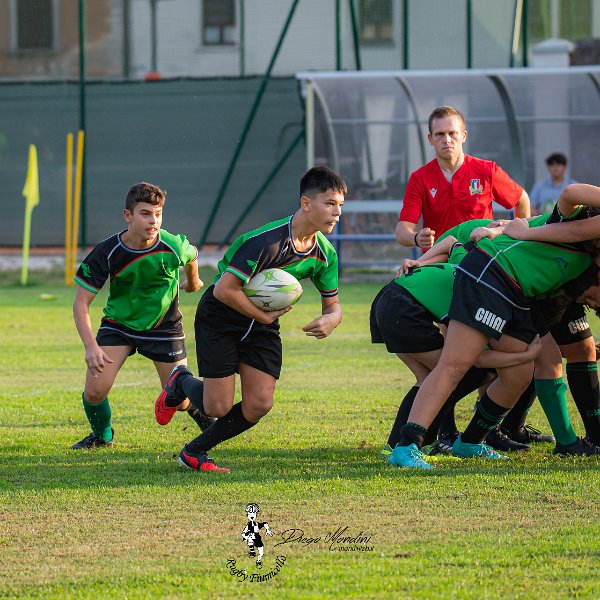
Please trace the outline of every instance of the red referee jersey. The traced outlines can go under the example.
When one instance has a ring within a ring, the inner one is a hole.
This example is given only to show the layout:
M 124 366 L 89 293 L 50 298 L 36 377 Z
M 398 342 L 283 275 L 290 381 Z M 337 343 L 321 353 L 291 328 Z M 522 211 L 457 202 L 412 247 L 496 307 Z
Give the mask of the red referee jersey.
M 508 209 L 512 208 L 521 196 L 524 189 L 511 179 L 505 171 L 494 162 L 480 159 L 465 154 L 463 164 L 453 176 L 451 183 L 447 180 L 436 158 L 411 174 L 406 190 L 399 220 L 415 223 L 423 216 L 423 227 L 434 229 L 436 239 L 449 229 L 468 220 L 474 219 L 493 218 L 492 200 Z

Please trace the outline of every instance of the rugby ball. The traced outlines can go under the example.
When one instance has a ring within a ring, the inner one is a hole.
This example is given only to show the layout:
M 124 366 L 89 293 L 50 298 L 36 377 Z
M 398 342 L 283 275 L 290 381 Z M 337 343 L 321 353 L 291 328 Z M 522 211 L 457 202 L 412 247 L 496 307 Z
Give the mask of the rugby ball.
M 279 310 L 292 305 L 300 299 L 303 290 L 301 285 L 297 279 L 292 275 L 284 270 L 276 268 L 261 271 L 252 277 L 242 288 L 246 295 L 253 304 L 262 310 L 267 312 Z

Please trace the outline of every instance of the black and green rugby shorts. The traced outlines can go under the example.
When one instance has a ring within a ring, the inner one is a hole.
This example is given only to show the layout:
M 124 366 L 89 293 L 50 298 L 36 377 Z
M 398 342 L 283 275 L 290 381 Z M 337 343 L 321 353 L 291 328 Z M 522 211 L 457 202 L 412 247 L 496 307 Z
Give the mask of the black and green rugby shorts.
M 372 304 L 370 314 L 371 343 L 384 343 L 388 352 L 393 353 L 419 353 L 437 350 L 443 347 L 444 339 L 438 328 L 434 323 L 434 316 L 405 289 L 392 281 L 379 292 Z
M 529 344 L 538 333 L 530 309 L 516 305 L 507 300 L 509 290 L 505 289 L 497 281 L 493 287 L 488 283 L 477 281 L 474 277 L 463 272 L 459 268 L 456 272 L 453 295 L 449 311 L 449 320 L 457 320 L 482 333 L 489 338 L 497 340 L 504 334 Z
M 164 363 L 174 363 L 187 358 L 184 335 L 181 321 L 169 325 L 169 327 L 146 331 L 135 331 L 104 317 L 95 339 L 100 346 L 131 346 L 129 356 L 138 353 L 151 360 Z

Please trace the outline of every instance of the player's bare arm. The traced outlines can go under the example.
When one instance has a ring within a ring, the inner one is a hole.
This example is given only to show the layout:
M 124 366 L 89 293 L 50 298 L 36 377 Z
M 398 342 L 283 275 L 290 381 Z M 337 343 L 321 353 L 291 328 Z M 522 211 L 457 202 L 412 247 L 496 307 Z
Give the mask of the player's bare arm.
M 322 297 L 322 314 L 302 328 L 306 335 L 322 339 L 330 335 L 334 329 L 338 326 L 342 319 L 342 311 L 341 306 L 338 301 L 338 296 L 333 297 Z
M 526 218 L 531 216 L 530 201 L 529 197 L 526 191 L 524 189 L 521 196 L 515 205 L 514 210 L 515 216 L 518 217 Z
M 492 240 L 496 237 L 504 232 L 504 226 L 497 226 L 492 228 L 488 227 L 478 227 L 472 230 L 470 237 L 471 241 L 477 242 L 484 238 L 488 238 Z
M 97 343 L 91 326 L 91 322 L 89 312 L 89 308 L 96 295 L 78 286 L 73 306 L 73 314 L 76 327 L 85 349 L 85 359 L 88 369 L 95 375 L 103 371 L 105 363 L 111 363 L 114 361 L 110 357 L 105 354 Z
M 403 274 L 407 274 L 410 268 L 418 267 L 428 264 L 443 262 L 447 262 L 450 253 L 453 245 L 457 242 L 457 238 L 449 235 L 432 247 L 417 260 L 409 259 L 404 259 L 404 260 L 399 268 L 396 272 L 395 276 L 398 277 Z
M 188 263 L 184 267 L 184 271 L 186 275 L 186 279 L 182 282 L 180 288 L 187 292 L 190 293 L 200 290 L 203 286 L 203 282 L 199 279 L 198 272 L 198 268 L 197 259 Z
M 498 219 L 491 222 L 486 227 L 491 228 L 502 227 L 511 221 L 511 219 Z
M 535 360 L 541 352 L 542 345 L 538 334 L 529 345 L 527 349 L 521 352 L 508 352 L 486 349 L 481 353 L 474 366 L 481 368 L 507 368 L 520 365 Z
M 582 204 L 588 206 L 600 208 L 600 187 L 595 186 L 588 184 L 570 184 L 561 191 L 558 202 L 558 207 L 562 215 L 569 216 L 577 206 Z
M 225 272 L 216 284 L 213 292 L 216 299 L 245 316 L 265 325 L 272 323 L 279 317 L 291 310 L 291 306 L 278 311 L 266 312 L 253 305 L 244 293 L 242 289 L 243 284 L 242 280 L 229 272 Z
M 504 233 L 517 240 L 563 243 L 571 243 L 585 241 L 600 237 L 600 215 L 586 219 L 567 222 L 549 224 L 539 227 L 530 228 L 527 219 L 515 219 L 505 226 Z

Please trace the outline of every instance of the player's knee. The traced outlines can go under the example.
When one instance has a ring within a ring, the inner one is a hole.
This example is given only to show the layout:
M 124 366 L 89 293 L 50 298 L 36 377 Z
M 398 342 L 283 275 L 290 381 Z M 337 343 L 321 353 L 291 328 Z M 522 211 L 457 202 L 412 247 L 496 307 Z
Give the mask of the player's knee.
M 250 401 L 245 403 L 244 409 L 244 413 L 250 421 L 255 421 L 266 415 L 273 408 L 273 397 L 266 395 L 264 396 L 256 396 Z
M 594 339 L 595 338 L 591 337 L 579 341 L 578 343 L 561 346 L 561 352 L 568 362 L 596 362 L 596 349 Z
M 520 393 L 526 389 L 533 375 L 533 365 L 530 363 L 520 365 L 510 368 L 501 370 L 499 376 L 502 383 L 510 387 Z
M 208 406 L 207 407 L 206 402 L 204 410 L 207 416 L 214 418 L 220 418 L 226 415 L 231 409 L 231 405 L 221 404 L 219 403 Z
M 452 363 L 450 364 L 444 364 L 440 366 L 440 375 L 447 381 L 453 383 L 455 387 L 470 367 L 470 365 L 465 365 L 458 363 Z
M 103 390 L 85 390 L 83 396 L 87 404 L 96 404 L 100 403 L 106 399 L 107 395 L 107 391 Z

